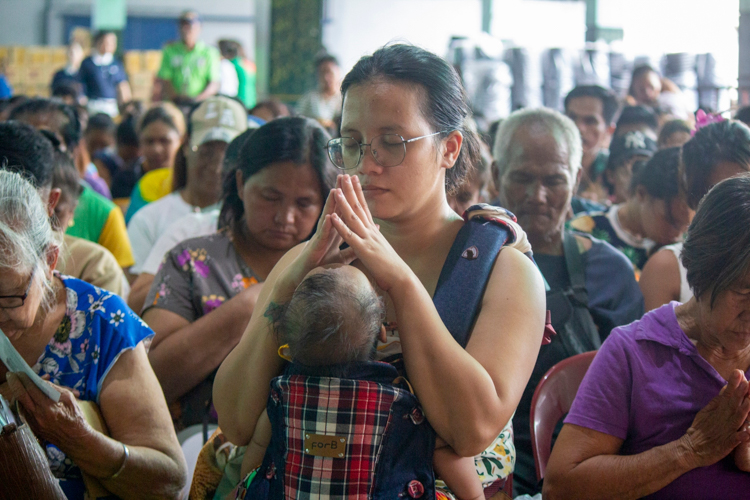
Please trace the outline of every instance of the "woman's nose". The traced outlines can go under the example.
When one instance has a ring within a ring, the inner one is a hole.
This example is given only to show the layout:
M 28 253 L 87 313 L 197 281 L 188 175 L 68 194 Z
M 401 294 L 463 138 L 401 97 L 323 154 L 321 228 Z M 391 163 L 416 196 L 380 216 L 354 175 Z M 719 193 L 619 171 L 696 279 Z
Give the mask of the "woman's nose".
M 295 217 L 294 211 L 294 207 L 289 206 L 287 207 L 283 207 L 277 211 L 275 215 L 274 222 L 278 224 L 293 224 Z
M 376 162 L 370 146 L 365 146 L 362 150 L 362 155 L 359 163 L 357 167 L 356 172 L 351 172 L 351 174 L 360 173 L 358 174 L 366 175 L 372 173 L 381 173 L 384 167 L 383 167 Z

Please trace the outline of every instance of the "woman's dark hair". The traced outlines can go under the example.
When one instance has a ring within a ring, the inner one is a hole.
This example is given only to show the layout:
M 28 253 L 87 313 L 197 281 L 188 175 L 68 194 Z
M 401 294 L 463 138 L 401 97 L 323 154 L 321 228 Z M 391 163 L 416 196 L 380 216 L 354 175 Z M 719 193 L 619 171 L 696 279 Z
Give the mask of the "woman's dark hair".
M 583 97 L 591 97 L 599 100 L 602 104 L 602 116 L 607 126 L 611 125 L 614 121 L 620 105 L 617 96 L 612 90 L 596 85 L 579 85 L 572 89 L 565 98 L 564 103 L 564 108 L 567 112 L 571 100 Z
M 742 122 L 746 124 L 746 125 L 750 124 L 750 106 L 744 106 L 738 110 L 734 116 L 734 119 Z
M 56 84 L 52 91 L 52 97 L 57 98 L 62 100 L 68 98 L 76 102 L 81 94 L 80 84 L 76 82 L 68 82 L 64 81 Z
M 66 152 L 58 151 L 55 154 L 55 161 L 52 179 L 52 188 L 60 188 L 64 195 L 72 201 L 77 201 L 83 190 L 83 186 L 80 184 L 80 180 L 78 172 L 75 167 L 74 161 L 70 154 Z
M 123 119 L 117 127 L 116 132 L 116 140 L 117 144 L 138 147 L 139 143 L 138 134 L 136 130 L 136 126 L 138 121 L 138 117 L 130 115 Z
M 663 125 L 658 137 L 657 144 L 661 147 L 668 141 L 671 136 L 679 132 L 687 133 L 690 134 L 693 130 L 689 123 L 681 119 L 674 119 L 667 122 Z
M 0 122 L 0 168 L 23 174 L 37 189 L 51 186 L 54 161 L 54 149 L 52 143 L 41 133 L 28 124 L 15 121 Z
M 618 130 L 617 129 L 627 125 L 641 124 L 646 126 L 655 132 L 658 130 L 658 118 L 654 111 L 645 106 L 639 105 L 637 106 L 627 106 L 623 108 L 616 123 L 616 129 L 613 135 L 619 135 Z
M 292 115 L 290 108 L 277 99 L 272 98 L 257 103 L 255 106 L 248 111 L 248 115 L 254 115 L 257 110 L 266 109 L 270 111 L 274 119 Z
M 98 45 L 105 37 L 112 34 L 113 36 L 116 32 L 109 30 L 101 30 L 95 33 L 92 41 L 94 46 Z
M 653 67 L 647 64 L 643 64 L 635 67 L 632 72 L 631 81 L 628 91 L 628 95 L 634 96 L 634 84 L 636 80 L 647 73 L 652 72 L 661 77 L 660 73 Z
M 229 59 L 233 59 L 239 56 L 239 43 L 234 40 L 223 39 L 218 41 L 218 46 L 220 53 L 224 58 Z
M 237 165 L 245 181 L 265 168 L 275 163 L 290 161 L 300 165 L 309 163 L 315 172 L 321 187 L 321 198 L 325 200 L 336 181 L 337 172 L 329 160 L 326 147 L 330 136 L 316 121 L 302 117 L 284 117 L 267 123 L 256 130 L 246 139 L 240 150 Z M 219 227 L 237 228 L 244 217 L 244 205 L 238 193 L 235 171 L 225 173 L 223 188 L 223 203 L 219 219 Z
M 181 137 L 185 135 L 186 130 L 185 119 L 181 112 L 177 107 L 170 103 L 160 103 L 150 107 L 140 118 L 137 129 L 139 134 L 143 132 L 146 127 L 155 122 L 160 121 L 176 131 Z
M 647 162 L 635 162 L 633 166 L 630 190 L 631 194 L 634 194 L 638 186 L 643 186 L 651 197 L 668 202 L 680 194 L 680 160 L 681 150 L 678 146 L 657 151 Z
M 713 169 L 717 164 L 724 162 L 731 162 L 737 164 L 746 171 L 750 170 L 750 128 L 738 121 L 729 120 L 707 125 L 699 129 L 695 134 L 692 139 L 682 146 L 682 165 L 684 169 L 683 179 L 687 196 L 688 205 L 695 210 L 699 202 L 711 187 L 708 183 Z
M 415 46 L 403 44 L 393 44 L 379 49 L 370 56 L 362 57 L 344 79 L 341 88 L 343 96 L 353 86 L 362 84 L 381 78 L 393 81 L 419 85 L 426 92 L 421 106 L 423 115 L 431 124 L 435 132 L 446 131 L 460 131 L 463 136 L 463 144 L 455 165 L 446 172 L 446 189 L 449 194 L 458 188 L 480 158 L 479 138 L 466 123 L 471 114 L 467 97 L 458 75 L 451 65 L 437 55 Z
M 335 56 L 325 53 L 315 58 L 314 64 L 316 69 L 319 69 L 322 64 L 328 63 L 332 63 L 337 66 L 339 66 L 338 60 Z
M 35 115 L 42 115 L 57 114 L 65 118 L 57 131 L 62 136 L 68 150 L 71 151 L 76 147 L 80 140 L 82 135 L 82 126 L 78 112 L 74 107 L 52 99 L 37 98 L 33 98 L 14 108 L 9 117 L 12 120 L 25 121 L 24 117 Z
M 240 154 L 242 147 L 247 140 L 257 129 L 247 129 L 231 141 L 226 148 L 222 168 L 222 175 L 226 175 L 231 172 L 233 175 L 237 168 Z
M 108 114 L 104 113 L 97 113 L 90 117 L 86 128 L 86 132 L 95 131 L 102 131 L 109 134 L 113 135 L 115 134 L 116 126 L 113 120 Z
M 750 268 L 750 231 L 747 230 L 750 219 L 750 175 L 744 174 L 721 181 L 712 188 L 699 204 L 698 209 L 687 233 L 681 256 L 681 260 L 687 271 L 687 279 L 695 297 L 700 299 L 705 292 L 710 292 L 712 308 L 718 295 L 730 288 L 745 276 Z

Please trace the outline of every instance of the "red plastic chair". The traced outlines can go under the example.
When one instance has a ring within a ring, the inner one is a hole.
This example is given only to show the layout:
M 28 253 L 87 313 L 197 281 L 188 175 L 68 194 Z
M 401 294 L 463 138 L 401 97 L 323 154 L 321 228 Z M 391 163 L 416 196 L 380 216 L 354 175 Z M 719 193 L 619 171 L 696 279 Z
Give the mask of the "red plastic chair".
M 535 390 L 531 404 L 530 418 L 531 428 L 531 441 L 538 481 L 543 479 L 551 452 L 553 433 L 558 422 L 570 409 L 581 382 L 597 351 L 591 351 L 570 357 L 554 365 L 543 377 Z

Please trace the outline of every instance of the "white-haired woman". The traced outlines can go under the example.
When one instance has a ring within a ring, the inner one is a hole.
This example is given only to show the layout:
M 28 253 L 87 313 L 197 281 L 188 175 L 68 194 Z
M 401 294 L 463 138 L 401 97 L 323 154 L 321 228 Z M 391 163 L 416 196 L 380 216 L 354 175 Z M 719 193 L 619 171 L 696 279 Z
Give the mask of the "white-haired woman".
M 568 117 L 549 109 L 530 109 L 516 112 L 503 121 L 497 133 L 493 155 L 497 164 L 501 204 L 516 215 L 519 223 L 526 232 L 534 252 L 534 257 L 547 284 L 547 308 L 551 311 L 552 323 L 558 334 L 549 345 L 542 346 L 532 375 L 513 419 L 517 459 L 513 485 L 517 492 L 532 493 L 540 491 L 536 481 L 529 431 L 529 413 L 533 392 L 544 373 L 556 363 L 575 354 L 596 349 L 614 327 L 639 319 L 643 312 L 643 299 L 627 257 L 607 243 L 564 229 L 581 171 L 581 141 L 578 129 Z
M 49 213 L 36 189 L 19 174 L 3 170 L 0 174 L 0 327 L 20 354 L 35 371 L 57 385 L 62 394 L 59 404 L 50 399 L 24 375 L 11 373 L 0 362 L 0 376 L 8 379 L 0 388 L 0 394 L 19 401 L 32 428 L 45 446 L 50 465 L 69 499 L 84 499 L 83 473 L 98 479 L 108 491 L 120 498 L 178 498 L 185 481 L 185 463 L 171 423 L 164 397 L 148 361 L 144 341 L 150 340 L 154 333 L 117 296 L 79 280 L 54 273 L 60 247 L 59 238 L 50 226 Z M 110 437 L 95 431 L 84 418 L 75 398 L 98 403 Z

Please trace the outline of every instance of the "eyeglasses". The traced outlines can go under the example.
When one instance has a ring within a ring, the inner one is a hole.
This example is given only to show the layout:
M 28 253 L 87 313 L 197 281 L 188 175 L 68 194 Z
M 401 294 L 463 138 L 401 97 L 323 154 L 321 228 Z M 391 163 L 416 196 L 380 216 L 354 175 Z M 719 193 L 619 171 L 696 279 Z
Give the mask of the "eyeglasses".
M 0 309 L 12 309 L 17 308 L 23 306 L 25 300 L 28 296 L 31 286 L 33 282 L 35 271 L 33 271 L 29 279 L 28 285 L 23 295 L 14 295 L 0 296 Z
M 369 145 L 371 153 L 377 164 L 383 167 L 394 167 L 400 165 L 406 157 L 406 144 L 447 132 L 446 130 L 406 140 L 400 134 L 384 134 L 376 137 L 368 144 L 359 142 L 355 139 L 350 137 L 342 137 L 330 140 L 327 146 L 329 156 L 333 164 L 341 170 L 348 170 L 356 168 L 359 164 L 364 153 L 363 148 Z

